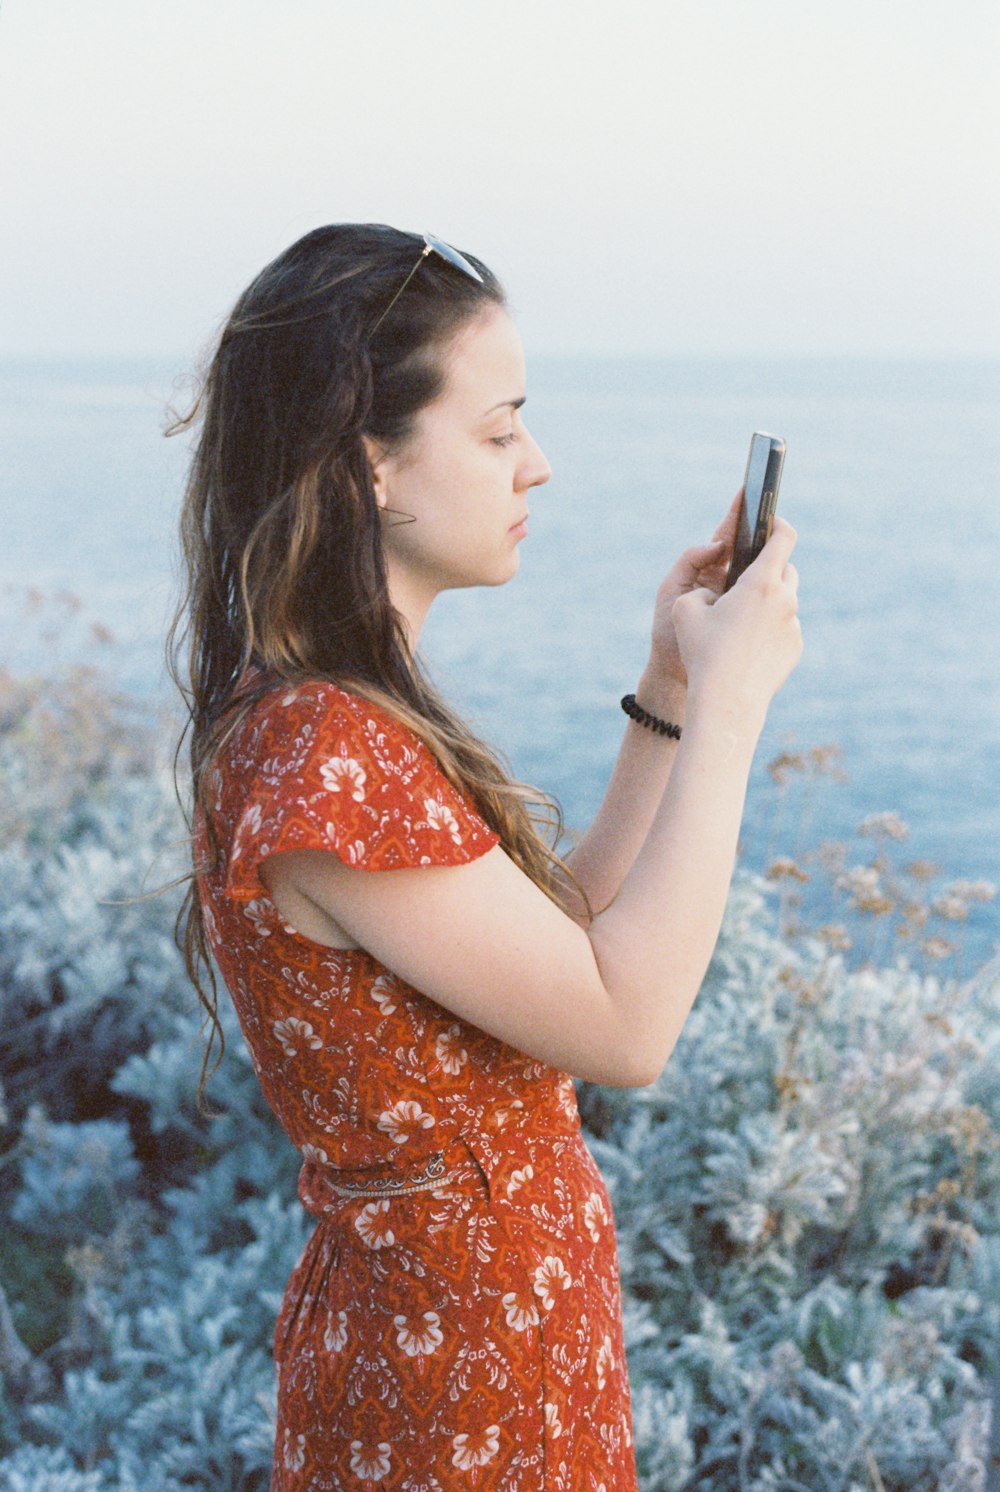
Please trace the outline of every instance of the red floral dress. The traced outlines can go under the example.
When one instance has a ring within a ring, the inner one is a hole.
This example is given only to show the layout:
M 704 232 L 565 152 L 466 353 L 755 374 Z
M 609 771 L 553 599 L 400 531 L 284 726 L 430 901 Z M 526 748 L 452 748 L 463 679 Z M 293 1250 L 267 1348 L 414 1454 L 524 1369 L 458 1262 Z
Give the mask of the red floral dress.
M 634 1492 L 636 1481 L 614 1221 L 607 1188 L 583 1140 L 572 1077 L 479 1030 L 417 991 L 363 950 L 336 950 L 303 937 L 280 917 L 257 873 L 267 854 L 300 847 L 324 848 L 364 871 L 466 863 L 488 851 L 498 838 L 454 790 L 423 743 L 386 713 L 328 683 L 312 682 L 293 689 L 279 684 L 259 700 L 220 753 L 210 781 L 211 808 L 224 853 L 219 867 L 198 880 L 209 940 L 232 999 L 264 1096 L 303 1159 L 298 1196 L 318 1221 L 286 1286 L 274 1336 L 279 1405 L 271 1492 L 317 1492 L 321 1489 L 424 1492 Z

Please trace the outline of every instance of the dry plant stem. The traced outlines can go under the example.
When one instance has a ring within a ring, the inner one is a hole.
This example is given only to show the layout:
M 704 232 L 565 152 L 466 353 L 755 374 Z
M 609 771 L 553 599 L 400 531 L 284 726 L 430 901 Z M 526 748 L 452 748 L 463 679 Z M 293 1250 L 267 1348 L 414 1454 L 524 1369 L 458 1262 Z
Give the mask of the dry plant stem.
M 866 1470 L 872 1479 L 871 1484 L 872 1492 L 886 1492 L 873 1452 L 866 1444 L 865 1449 L 865 1458 Z
M 785 807 L 787 801 L 788 785 L 786 780 L 776 786 L 777 803 L 774 813 L 770 822 L 765 861 L 765 865 L 770 865 L 777 858 Z
M 798 825 L 798 839 L 793 858 L 800 864 L 808 854 L 808 846 L 811 842 L 814 822 L 819 800 L 818 776 L 814 770 L 803 793 L 803 802 Z
M 793 890 L 790 880 L 786 880 L 783 884 L 779 902 L 778 914 L 780 935 L 787 940 L 793 940 L 795 929 L 790 913 L 792 907 L 800 904 L 797 895 Z

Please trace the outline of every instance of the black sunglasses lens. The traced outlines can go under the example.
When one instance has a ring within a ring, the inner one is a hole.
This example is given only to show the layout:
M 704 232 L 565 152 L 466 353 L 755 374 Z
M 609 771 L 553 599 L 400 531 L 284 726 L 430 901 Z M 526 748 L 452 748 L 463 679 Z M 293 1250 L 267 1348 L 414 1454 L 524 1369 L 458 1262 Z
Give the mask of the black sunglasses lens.
M 451 264 L 480 283 L 484 283 L 482 276 L 468 260 L 456 250 L 441 240 L 429 234 L 424 234 L 425 240 L 431 249 Z

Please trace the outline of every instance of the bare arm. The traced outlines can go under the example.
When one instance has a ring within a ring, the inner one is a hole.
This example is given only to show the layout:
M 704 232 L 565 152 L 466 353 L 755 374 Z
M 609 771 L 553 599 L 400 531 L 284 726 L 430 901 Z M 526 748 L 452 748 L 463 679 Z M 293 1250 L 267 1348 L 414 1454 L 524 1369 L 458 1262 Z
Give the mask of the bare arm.
M 644 1082 L 653 1082 L 669 1058 L 700 988 L 718 936 L 732 875 L 748 777 L 763 718 L 739 720 L 723 708 L 708 702 L 692 709 L 669 781 L 649 832 L 611 907 L 595 919 L 588 932 L 597 964 L 621 1014 L 621 1031 Z
M 789 525 L 777 519 L 771 541 L 729 594 L 719 600 L 708 588 L 690 591 L 672 607 L 690 684 L 686 725 L 667 784 L 615 901 L 585 930 L 562 912 L 496 847 L 469 865 L 370 873 L 346 865 L 322 850 L 292 851 L 266 860 L 261 870 L 280 910 L 284 886 L 307 898 L 389 968 L 444 1007 L 517 1048 L 585 1079 L 616 1086 L 637 1086 L 654 1080 L 670 1054 L 699 988 L 718 935 L 731 876 L 750 763 L 770 698 L 796 663 L 802 646 L 794 605 L 798 578 L 788 561 L 795 535 Z
M 613 901 L 644 842 L 669 779 L 678 750 L 677 741 L 630 721 L 625 727 L 623 741 L 604 797 L 591 826 L 564 859 L 587 894 L 593 912 L 603 910 Z M 686 716 L 688 684 L 673 619 L 673 605 L 680 597 L 701 586 L 721 595 L 736 530 L 743 489 L 739 490 L 709 544 L 687 549 L 662 582 L 655 601 L 650 656 L 635 693 L 639 703 L 652 713 L 683 728 Z M 578 919 L 586 926 L 583 906 Z
M 668 782 L 679 748 L 678 742 L 628 720 L 605 795 L 587 832 L 564 858 L 587 895 L 594 914 L 606 909 L 617 895 L 646 838 Z M 649 665 L 635 690 L 638 701 L 655 715 L 684 727 L 687 704 L 687 685 L 662 676 Z M 587 926 L 582 907 L 578 919 Z

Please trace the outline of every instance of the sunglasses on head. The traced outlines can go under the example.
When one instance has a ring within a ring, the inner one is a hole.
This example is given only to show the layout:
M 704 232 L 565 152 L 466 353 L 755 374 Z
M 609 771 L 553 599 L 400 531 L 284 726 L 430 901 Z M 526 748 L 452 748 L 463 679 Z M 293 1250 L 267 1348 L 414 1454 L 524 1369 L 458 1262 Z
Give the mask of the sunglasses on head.
M 416 262 L 390 301 L 369 330 L 369 338 L 373 335 L 401 295 L 428 255 L 434 253 L 479 283 L 485 283 L 481 274 L 465 257 L 452 247 L 434 236 L 424 233 L 424 246 Z

